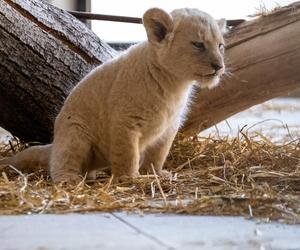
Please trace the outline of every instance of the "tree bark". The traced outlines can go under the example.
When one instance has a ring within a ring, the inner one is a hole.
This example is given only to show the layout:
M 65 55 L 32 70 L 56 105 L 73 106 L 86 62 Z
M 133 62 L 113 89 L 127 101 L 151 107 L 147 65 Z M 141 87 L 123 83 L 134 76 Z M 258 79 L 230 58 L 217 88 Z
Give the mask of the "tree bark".
M 54 120 L 69 92 L 79 80 L 97 65 L 110 59 L 115 55 L 115 51 L 88 29 L 85 25 L 68 13 L 40 0 L 0 0 L 0 114 L 0 125 L 25 141 L 34 141 L 47 142 L 51 140 Z
M 1 0 L 0 6 L 0 125 L 25 141 L 32 141 L 49 142 L 51 139 L 54 119 L 61 107 L 65 98 L 76 83 L 95 66 L 112 58 L 117 53 L 102 41 L 83 24 L 71 15 L 40 0 Z M 187 122 L 183 130 L 189 133 L 199 132 L 232 115 L 249 107 L 274 97 L 283 95 L 295 89 L 300 87 L 300 74 L 298 70 L 300 65 L 300 4 L 298 3 L 254 20 L 246 22 L 230 31 L 226 37 L 227 45 L 227 67 L 232 73 L 232 77 L 227 77 L 218 88 L 211 90 L 202 90 L 198 93 Z

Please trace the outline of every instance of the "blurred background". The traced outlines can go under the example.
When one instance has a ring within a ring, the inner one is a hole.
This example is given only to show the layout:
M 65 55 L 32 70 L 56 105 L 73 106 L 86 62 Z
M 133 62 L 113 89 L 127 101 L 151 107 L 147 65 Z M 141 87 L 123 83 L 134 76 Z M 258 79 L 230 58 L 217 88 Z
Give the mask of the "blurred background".
M 249 19 L 249 16 L 265 10 L 270 10 L 279 6 L 287 5 L 295 1 L 293 0 L 248 0 L 244 1 L 234 0 L 227 0 L 225 1 L 215 0 L 204 1 L 194 0 L 126 0 L 128 1 L 114 0 L 104 1 L 98 0 L 50 0 L 49 2 L 63 9 L 70 10 L 75 10 L 92 12 L 101 14 L 127 16 L 142 17 L 143 13 L 149 8 L 154 7 L 160 7 L 170 12 L 174 9 L 187 7 L 192 8 L 197 8 L 209 13 L 217 19 L 221 18 L 232 19 Z M 91 23 L 93 31 L 102 39 L 108 42 L 114 42 L 118 41 L 127 42 L 134 42 L 144 40 L 146 39 L 146 35 L 142 26 L 143 25 L 137 24 L 123 23 L 103 21 L 92 21 Z

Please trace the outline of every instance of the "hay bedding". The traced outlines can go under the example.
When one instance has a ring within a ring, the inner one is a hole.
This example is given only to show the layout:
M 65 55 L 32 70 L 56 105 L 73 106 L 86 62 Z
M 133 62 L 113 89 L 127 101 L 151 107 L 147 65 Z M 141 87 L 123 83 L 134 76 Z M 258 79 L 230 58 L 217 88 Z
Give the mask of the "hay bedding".
M 281 145 L 275 144 L 259 133 L 251 137 L 241 131 L 237 138 L 209 138 L 191 137 L 187 138 L 180 134 L 177 137 L 165 167 L 173 172 L 173 179 L 158 179 L 153 173 L 147 176 L 142 176 L 134 181 L 117 185 L 112 185 L 109 173 L 98 172 L 97 181 L 92 183 L 82 183 L 72 188 L 65 187 L 53 184 L 45 173 L 23 174 L 13 169 L 0 173 L 0 214 L 64 213 L 73 212 L 89 212 L 96 211 L 107 212 L 120 210 L 140 213 L 155 212 L 168 212 L 182 214 L 213 215 L 238 215 L 266 220 L 276 220 L 288 223 L 300 223 L 300 138 Z M 10 154 L 14 151 L 22 150 L 23 145 L 10 143 L 8 147 L 2 148 L 2 156 Z

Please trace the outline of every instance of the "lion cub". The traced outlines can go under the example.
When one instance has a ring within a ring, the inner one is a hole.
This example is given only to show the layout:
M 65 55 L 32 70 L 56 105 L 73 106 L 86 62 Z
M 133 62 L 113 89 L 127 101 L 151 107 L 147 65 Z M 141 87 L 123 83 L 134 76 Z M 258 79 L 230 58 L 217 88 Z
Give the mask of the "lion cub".
M 225 28 L 226 23 L 223 19 L 217 23 L 210 15 L 196 9 L 181 9 L 175 10 L 169 14 L 159 8 L 151 8 L 144 14 L 143 21 L 149 40 L 132 47 L 117 58 L 96 68 L 85 77 L 72 91 L 55 121 L 54 138 L 52 145 L 32 147 L 11 158 L 2 160 L 0 164 L 11 164 L 20 169 L 27 169 L 34 164 L 48 168 L 54 182 L 78 182 L 87 173 L 93 173 L 93 170 L 109 166 L 116 180 L 126 177 L 137 177 L 140 172 L 152 172 L 151 164 L 158 175 L 166 175 L 162 168 L 174 138 L 184 118 L 188 103 L 192 85 L 197 84 L 201 87 L 212 87 L 218 84 L 220 77 L 225 71 L 223 56 L 224 50 L 224 41 L 221 33 Z

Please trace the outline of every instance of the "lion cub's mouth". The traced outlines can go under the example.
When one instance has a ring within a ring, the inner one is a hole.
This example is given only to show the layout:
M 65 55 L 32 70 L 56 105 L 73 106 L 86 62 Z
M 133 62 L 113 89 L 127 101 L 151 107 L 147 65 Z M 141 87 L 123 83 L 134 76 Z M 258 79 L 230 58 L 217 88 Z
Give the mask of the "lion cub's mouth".
M 219 75 L 215 72 L 215 73 L 204 75 L 204 77 L 214 77 Z
M 218 72 L 214 72 L 214 73 L 202 75 L 203 74 L 194 74 L 199 77 L 199 76 L 202 77 L 207 78 L 211 78 L 219 76 L 220 75 L 216 73 Z

